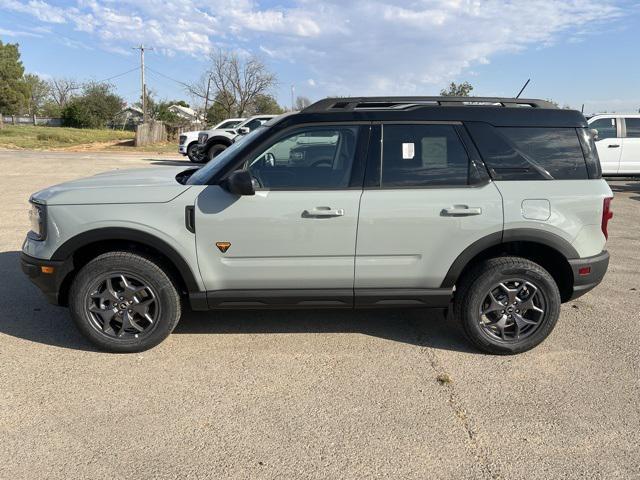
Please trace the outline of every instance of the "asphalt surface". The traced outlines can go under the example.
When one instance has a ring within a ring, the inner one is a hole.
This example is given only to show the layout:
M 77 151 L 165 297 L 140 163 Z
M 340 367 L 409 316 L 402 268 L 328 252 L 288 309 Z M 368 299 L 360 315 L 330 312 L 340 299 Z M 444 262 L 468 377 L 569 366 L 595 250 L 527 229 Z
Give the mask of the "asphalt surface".
M 123 154 L 0 152 L 0 478 L 221 478 L 344 479 L 387 478 L 411 479 L 466 478 L 544 479 L 555 478 L 640 478 L 640 181 L 615 181 L 614 219 L 610 225 L 611 266 L 602 286 L 582 298 L 563 306 L 559 324 L 547 341 L 529 353 L 508 357 L 485 356 L 469 348 L 455 322 L 429 311 L 365 312 L 227 312 L 185 315 L 174 334 L 158 347 L 142 354 L 116 355 L 97 352 L 78 334 L 65 309 L 49 305 L 23 275 L 18 264 L 20 245 L 28 228 L 27 201 L 31 192 L 52 184 L 106 170 L 176 162 Z

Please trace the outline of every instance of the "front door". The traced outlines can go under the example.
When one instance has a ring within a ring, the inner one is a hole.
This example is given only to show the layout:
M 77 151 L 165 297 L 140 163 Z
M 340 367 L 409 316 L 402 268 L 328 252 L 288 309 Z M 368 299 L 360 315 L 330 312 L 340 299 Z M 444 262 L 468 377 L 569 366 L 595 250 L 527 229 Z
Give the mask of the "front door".
M 479 239 L 492 235 L 501 236 L 503 224 L 502 199 L 497 187 L 488 180 L 488 174 L 477 168 L 474 154 L 465 146 L 463 125 L 441 124 L 385 124 L 381 126 L 382 148 L 377 159 L 371 158 L 366 172 L 376 172 L 375 184 L 365 188 L 361 202 L 356 259 L 355 299 L 357 304 L 365 305 L 424 304 L 439 303 L 444 292 L 440 289 L 449 269 L 459 255 L 470 245 Z
M 619 118 L 600 118 L 589 124 L 589 128 L 596 129 L 598 133 L 596 145 L 601 164 L 603 174 L 615 175 L 619 172 L 623 143 L 621 138 L 619 138 L 620 130 L 619 125 Z
M 620 165 L 619 174 L 640 174 L 640 118 L 635 117 L 633 118 L 625 118 L 625 134 L 623 139 L 622 137 L 622 153 L 620 161 Z
M 245 167 L 252 175 L 257 190 L 254 196 L 234 196 L 219 186 L 208 186 L 199 196 L 196 203 L 196 238 L 199 266 L 208 294 L 209 305 L 213 307 L 235 306 L 302 305 L 344 306 L 353 304 L 354 261 L 359 203 L 362 192 L 362 168 L 368 135 L 368 126 L 347 125 L 301 127 L 284 132 L 252 158 L 246 159 Z

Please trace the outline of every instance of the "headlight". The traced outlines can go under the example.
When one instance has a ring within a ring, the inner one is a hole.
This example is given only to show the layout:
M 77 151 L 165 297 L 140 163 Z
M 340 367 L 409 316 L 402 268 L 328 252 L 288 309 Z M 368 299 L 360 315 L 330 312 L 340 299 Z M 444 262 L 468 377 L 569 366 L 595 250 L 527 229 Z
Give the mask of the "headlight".
M 29 215 L 31 230 L 28 235 L 34 240 L 41 241 L 46 238 L 46 206 L 32 201 L 31 204 L 31 208 L 29 212 Z

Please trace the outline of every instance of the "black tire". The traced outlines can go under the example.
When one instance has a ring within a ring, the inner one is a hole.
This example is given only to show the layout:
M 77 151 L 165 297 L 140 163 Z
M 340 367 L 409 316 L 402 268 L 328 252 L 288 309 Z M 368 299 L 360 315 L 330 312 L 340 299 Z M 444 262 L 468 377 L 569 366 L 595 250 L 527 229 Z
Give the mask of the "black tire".
M 196 163 L 201 163 L 202 159 L 199 153 L 198 148 L 198 143 L 194 142 L 187 147 L 187 156 L 191 162 Z
M 228 148 L 226 145 L 222 144 L 214 144 L 207 150 L 206 157 L 207 161 L 211 161 L 213 159 L 223 151 L 227 149 Z
M 539 265 L 529 260 L 518 257 L 500 257 L 490 259 L 481 263 L 467 272 L 457 288 L 454 300 L 454 313 L 461 323 L 463 331 L 471 343 L 484 352 L 495 354 L 516 354 L 532 349 L 546 339 L 555 327 L 560 313 L 561 297 L 556 283 L 551 275 Z M 531 308 L 518 309 L 518 305 L 531 306 Z M 513 294 L 518 288 L 523 293 Z
M 89 262 L 79 271 L 72 283 L 69 294 L 69 305 L 72 317 L 80 331 L 99 349 L 111 352 L 128 353 L 145 351 L 159 344 L 171 333 L 179 321 L 181 313 L 181 300 L 174 284 L 160 266 L 152 259 L 135 253 L 120 251 L 102 254 Z M 114 313 L 119 308 L 120 300 L 124 305 L 129 297 L 134 305 L 128 306 L 131 318 L 136 317 L 135 323 L 129 321 L 126 329 L 122 314 Z M 124 275 L 125 281 L 117 286 L 131 286 L 130 290 L 117 299 L 110 292 L 117 292 L 116 281 Z M 131 309 L 142 308 L 144 302 L 154 307 L 150 315 L 146 306 L 145 314 L 154 319 L 150 323 Z M 100 294 L 95 293 L 100 291 L 101 279 L 106 277 L 112 289 L 104 288 Z M 109 328 L 105 327 L 105 313 L 114 317 L 109 321 Z M 143 331 L 137 331 L 141 324 L 149 324 Z M 143 302 L 136 296 L 143 296 L 147 301 Z M 131 294 L 136 288 L 140 292 Z

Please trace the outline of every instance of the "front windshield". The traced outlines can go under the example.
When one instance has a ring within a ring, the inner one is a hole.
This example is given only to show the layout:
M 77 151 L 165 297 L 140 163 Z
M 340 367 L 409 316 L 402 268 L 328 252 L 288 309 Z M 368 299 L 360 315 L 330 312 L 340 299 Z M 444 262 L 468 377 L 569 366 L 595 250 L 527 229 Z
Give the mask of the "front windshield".
M 220 129 L 231 128 L 236 126 L 240 124 L 242 122 L 239 120 L 234 120 L 230 121 L 227 121 L 223 122 L 214 128 L 216 129 Z
M 268 129 L 265 127 L 260 127 L 253 130 L 248 134 L 238 138 L 233 144 L 222 152 L 193 174 L 186 183 L 189 185 L 199 185 L 206 184 L 208 180 L 220 171 L 235 155 L 237 151 L 241 150 L 242 146 L 248 141 L 258 136 Z

